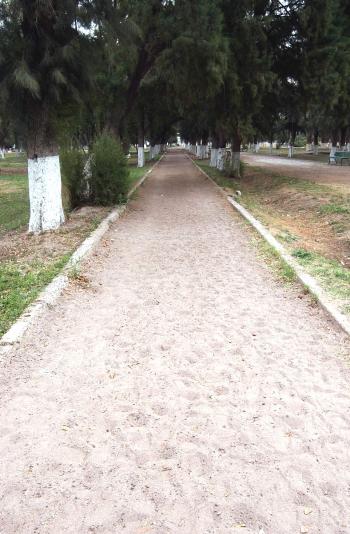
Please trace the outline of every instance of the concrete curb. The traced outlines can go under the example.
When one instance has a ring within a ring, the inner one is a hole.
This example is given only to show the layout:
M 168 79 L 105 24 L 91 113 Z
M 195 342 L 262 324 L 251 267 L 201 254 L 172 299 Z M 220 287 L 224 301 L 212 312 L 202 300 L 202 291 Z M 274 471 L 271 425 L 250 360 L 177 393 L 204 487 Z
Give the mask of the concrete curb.
M 259 221 L 245 208 L 231 197 L 227 195 L 223 189 L 204 171 L 196 163 L 193 159 L 188 156 L 199 171 L 219 189 L 221 193 L 235 209 L 239 212 L 241 216 L 249 222 L 253 227 L 269 244 L 288 265 L 293 271 L 300 282 L 316 298 L 318 302 L 327 312 L 343 331 L 350 336 L 350 320 L 346 315 L 342 313 L 334 302 L 328 296 L 318 283 L 315 278 L 308 274 L 298 263 L 293 256 L 290 255 L 279 241 L 275 239 L 263 224 Z
M 72 255 L 61 273 L 56 276 L 42 291 L 32 304 L 29 305 L 18 319 L 0 339 L 0 355 L 4 355 L 16 344 L 20 342 L 30 325 L 45 312 L 46 309 L 54 304 L 69 282 L 68 272 L 72 268 L 77 266 L 84 259 L 88 257 L 110 227 L 112 223 L 119 219 L 126 210 L 126 205 L 113 209 L 102 221 L 96 229 L 83 242 L 75 251 Z M 128 201 L 137 189 L 142 185 L 149 175 L 164 157 L 162 156 L 141 178 L 132 188 L 128 194 Z

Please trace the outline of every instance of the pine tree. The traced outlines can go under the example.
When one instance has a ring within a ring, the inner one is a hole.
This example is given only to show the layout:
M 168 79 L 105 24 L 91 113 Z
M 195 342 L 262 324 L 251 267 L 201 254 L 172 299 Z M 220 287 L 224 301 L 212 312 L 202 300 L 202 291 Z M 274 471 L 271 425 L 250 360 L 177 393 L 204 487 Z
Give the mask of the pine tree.
M 0 76 L 1 98 L 6 104 L 6 111 L 23 135 L 27 145 L 30 204 L 29 232 L 35 232 L 56 229 L 63 223 L 64 219 L 61 196 L 61 182 L 56 125 L 61 109 L 70 99 L 79 97 L 78 89 L 84 81 L 84 57 L 82 51 L 82 43 L 84 39 L 78 30 L 78 12 L 77 2 L 70 0 L 40 0 L 9 0 L 0 4 L 0 50 L 1 72 Z

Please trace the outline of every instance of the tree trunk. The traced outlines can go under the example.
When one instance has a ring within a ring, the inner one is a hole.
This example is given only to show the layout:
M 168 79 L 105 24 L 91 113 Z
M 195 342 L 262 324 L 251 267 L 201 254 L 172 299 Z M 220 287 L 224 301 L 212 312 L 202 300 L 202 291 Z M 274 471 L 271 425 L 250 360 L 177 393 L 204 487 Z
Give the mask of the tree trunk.
M 216 166 L 218 170 L 222 171 L 224 170 L 225 162 L 226 147 L 222 147 L 217 149 L 217 157 Z
M 336 129 L 331 132 L 331 142 L 330 157 L 334 157 L 335 152 L 337 151 L 338 147 L 337 148 L 339 138 L 338 135 L 338 129 L 337 131 Z
M 28 154 L 28 173 L 29 189 L 30 211 L 29 232 L 38 233 L 59 228 L 64 221 L 64 213 L 62 203 L 60 162 L 59 161 L 58 148 L 44 104 L 42 107 L 36 110 L 30 115 L 32 119 L 31 123 L 28 128 L 29 136 L 27 148 Z
M 347 131 L 347 127 L 342 127 L 340 130 L 340 145 L 342 150 L 346 151 L 347 147 L 346 140 Z
M 308 130 L 306 137 L 306 145 L 305 150 L 306 152 L 310 152 L 312 149 L 312 133 L 309 131 Z
M 290 135 L 288 149 L 288 158 L 292 158 L 294 154 L 294 146 L 295 142 L 296 132 L 293 126 L 290 132 Z
M 337 146 L 336 146 L 332 144 L 331 148 L 330 149 L 330 157 L 333 157 L 335 153 L 337 150 Z
M 201 159 L 207 159 L 208 157 L 208 134 L 206 134 L 202 137 L 201 146 Z
M 235 177 L 240 178 L 240 156 L 241 138 L 239 132 L 236 132 L 232 139 L 231 144 L 230 170 L 230 174 Z
M 318 149 L 319 149 L 318 145 L 319 139 L 319 135 L 318 130 L 316 130 L 314 131 L 313 140 L 312 151 L 314 155 L 318 155 Z
M 138 129 L 138 168 L 143 168 L 145 165 L 144 141 L 144 130 L 143 125 L 144 124 L 140 123 Z
M 145 165 L 145 156 L 144 147 L 139 145 L 138 148 L 138 168 L 143 168 Z
M 211 148 L 210 161 L 210 167 L 214 167 L 214 169 L 217 165 L 217 153 L 218 149 L 213 147 Z
M 335 154 L 337 150 L 338 138 L 338 130 L 332 130 L 331 135 L 331 146 L 330 150 L 329 155 L 330 158 L 334 158 L 334 154 Z
M 52 155 L 50 156 L 38 156 L 35 158 L 28 158 L 28 170 L 30 211 L 29 232 L 38 233 L 59 228 L 64 221 L 64 215 L 62 203 L 61 188 L 61 179 L 59 155 Z

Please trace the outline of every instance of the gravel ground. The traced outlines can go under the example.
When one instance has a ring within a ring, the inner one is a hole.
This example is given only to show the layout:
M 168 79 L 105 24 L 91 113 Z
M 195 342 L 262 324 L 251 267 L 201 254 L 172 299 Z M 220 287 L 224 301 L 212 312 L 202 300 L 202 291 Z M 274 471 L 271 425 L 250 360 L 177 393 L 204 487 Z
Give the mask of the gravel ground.
M 124 216 L 111 229 L 93 257 L 85 265 L 78 283 L 73 283 L 59 301 L 1 365 L 0 474 L 0 533 L 45 533 L 220 534 L 233 533 L 298 534 L 350 534 L 350 404 L 347 341 L 322 311 L 300 296 L 300 289 L 282 286 L 256 256 L 247 227 L 216 190 L 182 153 L 170 153 L 156 168 Z

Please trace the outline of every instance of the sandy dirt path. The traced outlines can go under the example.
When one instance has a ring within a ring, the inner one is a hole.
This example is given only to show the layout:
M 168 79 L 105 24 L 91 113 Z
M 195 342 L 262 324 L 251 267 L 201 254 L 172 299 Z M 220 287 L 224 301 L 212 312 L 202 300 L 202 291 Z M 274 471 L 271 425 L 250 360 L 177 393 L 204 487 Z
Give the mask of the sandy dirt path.
M 242 160 L 250 165 L 267 168 L 272 171 L 280 173 L 287 176 L 305 179 L 320 183 L 347 186 L 350 188 L 350 166 L 346 165 L 342 166 L 330 165 L 320 162 L 297 160 L 299 159 L 291 159 L 275 156 L 268 156 L 242 153 Z
M 72 285 L 43 321 L 31 329 L 20 349 L 14 350 L 1 365 L 0 474 L 0 533 L 52 533 L 210 534 L 242 533 L 289 534 L 350 534 L 350 414 L 349 371 L 343 355 L 348 349 L 346 340 L 319 309 L 297 295 L 301 291 L 282 286 L 255 255 L 246 226 L 215 189 L 182 153 L 167 155 L 143 187 L 120 222 L 114 225 L 92 259 L 83 268 L 91 283 L 86 289 Z

